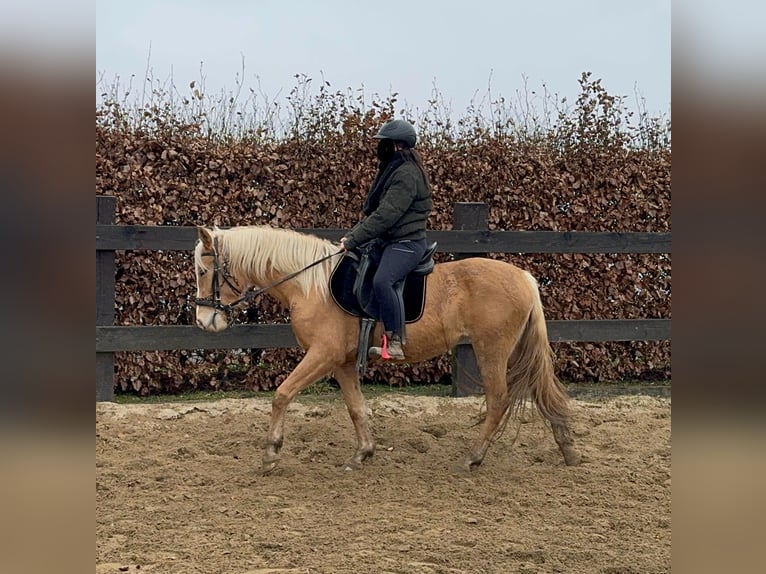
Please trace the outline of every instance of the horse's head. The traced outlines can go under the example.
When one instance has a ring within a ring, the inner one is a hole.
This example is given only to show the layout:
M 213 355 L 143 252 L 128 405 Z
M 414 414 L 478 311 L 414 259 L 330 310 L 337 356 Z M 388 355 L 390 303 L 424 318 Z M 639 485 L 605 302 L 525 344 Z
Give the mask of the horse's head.
M 218 332 L 226 329 L 232 321 L 234 308 L 242 299 L 242 291 L 234 277 L 230 273 L 229 264 L 223 249 L 220 230 L 198 227 L 199 239 L 195 247 L 194 260 L 197 287 L 196 308 L 196 322 L 199 327 L 208 332 Z

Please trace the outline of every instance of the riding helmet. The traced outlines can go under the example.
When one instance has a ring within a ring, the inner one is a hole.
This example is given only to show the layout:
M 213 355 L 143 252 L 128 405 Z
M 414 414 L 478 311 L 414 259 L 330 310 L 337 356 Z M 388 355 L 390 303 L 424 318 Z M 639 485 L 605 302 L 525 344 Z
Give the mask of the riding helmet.
M 416 143 L 417 137 L 414 127 L 407 121 L 399 119 L 394 119 L 384 123 L 374 138 L 379 139 L 388 139 L 402 141 L 410 148 L 414 148 Z

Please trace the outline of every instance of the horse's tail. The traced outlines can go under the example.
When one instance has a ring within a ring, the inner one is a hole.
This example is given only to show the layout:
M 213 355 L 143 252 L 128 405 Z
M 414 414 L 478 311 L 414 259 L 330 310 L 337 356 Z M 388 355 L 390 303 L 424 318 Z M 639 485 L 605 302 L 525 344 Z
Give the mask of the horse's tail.
M 525 273 L 532 284 L 534 296 L 533 304 L 524 330 L 509 360 L 507 379 L 509 395 L 509 414 L 512 415 L 522 409 L 527 399 L 532 398 L 541 414 L 552 423 L 565 424 L 569 416 L 569 399 L 563 386 L 554 372 L 553 353 L 548 340 L 546 324 L 537 282 L 531 274 Z

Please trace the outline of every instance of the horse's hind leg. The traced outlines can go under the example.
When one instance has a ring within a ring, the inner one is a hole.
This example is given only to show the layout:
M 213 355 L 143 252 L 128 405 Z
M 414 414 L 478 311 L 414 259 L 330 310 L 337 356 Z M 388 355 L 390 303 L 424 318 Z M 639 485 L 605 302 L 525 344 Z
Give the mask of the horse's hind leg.
M 462 470 L 471 470 L 481 464 L 494 439 L 499 426 L 509 406 L 508 392 L 505 374 L 507 357 L 497 357 L 498 353 L 491 355 L 487 352 L 483 352 L 474 346 L 480 368 L 485 395 L 486 405 L 486 415 L 480 429 L 479 435 L 472 445 L 462 466 Z
M 359 376 L 355 364 L 351 363 L 335 369 L 334 374 L 340 385 L 347 408 L 355 430 L 357 441 L 357 448 L 353 456 L 345 465 L 345 470 L 351 470 L 359 468 L 365 460 L 373 456 L 375 449 L 375 444 L 370 431 L 364 397 L 361 391 Z
M 272 408 L 270 422 L 270 428 L 266 442 L 262 468 L 263 474 L 267 474 L 275 469 L 279 461 L 281 448 L 283 444 L 285 414 L 288 406 L 298 393 L 315 381 L 330 373 L 333 366 L 331 362 L 327 360 L 325 352 L 310 349 L 298 365 L 278 388 L 272 401 Z
M 571 432 L 569 428 L 566 424 L 555 422 L 550 422 L 555 440 L 558 445 L 567 465 L 570 466 L 578 465 L 581 461 L 581 457 L 574 447 L 574 441 L 571 436 Z

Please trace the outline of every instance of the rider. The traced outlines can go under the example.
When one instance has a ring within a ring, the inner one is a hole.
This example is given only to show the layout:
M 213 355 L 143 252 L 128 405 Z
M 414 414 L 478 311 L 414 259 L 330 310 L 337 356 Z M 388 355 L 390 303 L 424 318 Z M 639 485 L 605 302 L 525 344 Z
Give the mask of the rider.
M 395 284 L 406 277 L 417 265 L 426 251 L 426 223 L 433 206 L 429 180 L 419 154 L 414 148 L 417 140 L 417 135 L 413 126 L 405 120 L 396 119 L 385 122 L 374 137 L 379 140 L 377 146 L 378 172 L 363 205 L 364 218 L 339 241 L 343 249 L 352 250 L 373 239 L 380 239 L 384 244 L 381 260 L 373 280 L 373 293 L 378 305 L 385 333 L 381 347 L 371 347 L 369 355 L 398 360 L 405 359 L 403 347 L 404 317 L 394 289 Z

